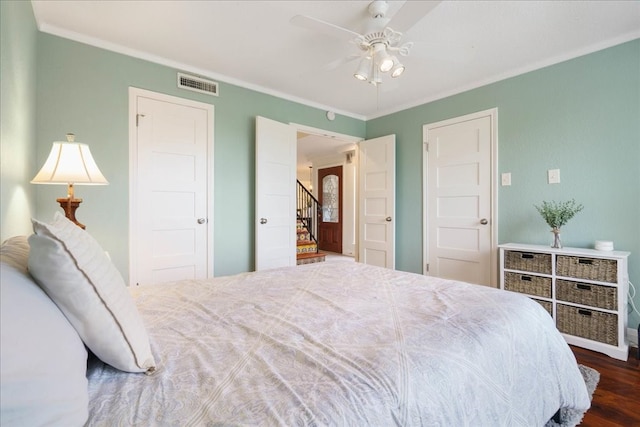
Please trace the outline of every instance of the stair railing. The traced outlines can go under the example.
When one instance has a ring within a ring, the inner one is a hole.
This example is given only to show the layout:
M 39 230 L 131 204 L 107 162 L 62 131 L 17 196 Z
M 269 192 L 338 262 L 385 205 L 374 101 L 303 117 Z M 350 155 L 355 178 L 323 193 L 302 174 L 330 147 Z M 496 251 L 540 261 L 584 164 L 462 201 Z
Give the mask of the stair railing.
M 298 179 L 297 181 L 296 205 L 297 207 L 297 218 L 308 232 L 311 240 L 316 243 L 316 252 L 318 252 L 318 242 L 317 238 L 318 234 L 318 225 L 322 212 L 321 206 L 319 202 L 304 186 Z

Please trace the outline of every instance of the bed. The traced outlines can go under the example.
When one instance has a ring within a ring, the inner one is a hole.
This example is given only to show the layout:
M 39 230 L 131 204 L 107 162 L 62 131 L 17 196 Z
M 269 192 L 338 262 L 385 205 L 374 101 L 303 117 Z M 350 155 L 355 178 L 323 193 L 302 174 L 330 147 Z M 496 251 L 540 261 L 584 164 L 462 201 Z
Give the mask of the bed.
M 117 369 L 89 351 L 89 363 L 74 375 L 87 394 L 63 415 L 75 417 L 69 425 L 109 426 L 116 425 L 162 426 L 240 425 L 365 426 L 543 426 L 563 407 L 585 411 L 591 403 L 575 358 L 546 311 L 537 303 L 520 295 L 490 288 L 353 263 L 316 263 L 217 278 L 136 287 L 125 290 L 147 335 L 143 335 L 153 363 L 140 356 L 136 373 Z M 32 235 L 28 271 L 44 256 Z M 20 415 L 3 396 L 2 411 L 7 420 Z M 26 268 L 14 267 L 29 280 Z M 2 396 L 7 392 L 3 367 Z M 4 312 L 2 358 L 5 354 Z M 3 312 L 5 307 L 5 280 L 3 276 Z M 3 244 L 3 263 L 8 258 Z

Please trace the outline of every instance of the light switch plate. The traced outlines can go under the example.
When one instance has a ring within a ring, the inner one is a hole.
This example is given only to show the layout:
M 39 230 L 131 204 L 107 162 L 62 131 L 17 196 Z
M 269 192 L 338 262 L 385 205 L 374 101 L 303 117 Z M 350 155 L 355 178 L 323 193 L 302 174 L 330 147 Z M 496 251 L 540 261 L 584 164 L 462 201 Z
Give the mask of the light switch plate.
M 501 178 L 501 185 L 504 186 L 510 186 L 511 184 L 511 173 L 502 173 Z
M 548 170 L 548 183 L 551 184 L 560 183 L 560 170 L 558 169 L 551 169 L 553 170 Z

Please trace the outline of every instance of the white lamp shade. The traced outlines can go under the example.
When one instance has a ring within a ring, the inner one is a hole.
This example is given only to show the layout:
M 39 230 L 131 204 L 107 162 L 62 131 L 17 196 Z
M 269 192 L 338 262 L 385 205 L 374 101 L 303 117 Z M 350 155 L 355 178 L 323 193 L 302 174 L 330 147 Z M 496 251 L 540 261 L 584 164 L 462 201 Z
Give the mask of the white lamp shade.
M 108 182 L 99 169 L 92 156 L 88 145 L 80 143 L 70 142 L 54 142 L 50 154 L 43 166 L 31 182 L 39 184 L 70 184 L 93 185 L 106 185 Z

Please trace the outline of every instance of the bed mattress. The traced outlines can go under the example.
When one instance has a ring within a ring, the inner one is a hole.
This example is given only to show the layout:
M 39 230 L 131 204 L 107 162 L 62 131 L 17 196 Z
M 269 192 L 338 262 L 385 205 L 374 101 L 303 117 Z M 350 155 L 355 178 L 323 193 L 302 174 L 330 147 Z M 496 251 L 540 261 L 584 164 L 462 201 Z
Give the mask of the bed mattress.
M 342 262 L 313 264 L 217 278 L 132 288 L 132 293 L 150 336 L 152 349 L 159 367 L 153 375 L 122 373 L 94 359 L 89 368 L 90 417 L 87 425 L 194 426 L 208 425 L 397 426 L 542 426 L 561 407 L 586 410 L 591 403 L 574 357 L 546 311 L 533 300 L 506 291 L 359 264 Z

